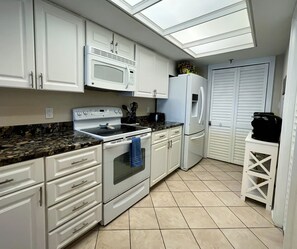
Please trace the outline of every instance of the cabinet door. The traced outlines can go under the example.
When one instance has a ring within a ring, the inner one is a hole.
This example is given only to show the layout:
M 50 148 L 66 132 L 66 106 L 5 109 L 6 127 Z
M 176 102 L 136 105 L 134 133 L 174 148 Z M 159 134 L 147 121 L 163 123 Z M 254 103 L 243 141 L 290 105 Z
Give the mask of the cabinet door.
M 35 249 L 45 249 L 45 215 L 44 204 L 43 206 L 41 195 L 44 196 L 42 188 L 43 184 L 40 184 L 33 187 L 10 194 L 0 198 L 0 224 L 4 225 L 3 229 L 1 229 L 0 238 L 0 248 L 13 249 L 22 249 L 26 248 Z
M 131 41 L 123 37 L 116 34 L 114 34 L 114 47 L 115 53 L 121 56 L 131 60 L 134 60 L 134 52 L 135 44 Z
M 86 24 L 86 44 L 108 52 L 114 52 L 113 36 L 113 32 L 98 25 L 94 23 L 87 21 Z
M 167 140 L 163 142 L 162 142 L 152 145 L 151 158 L 151 169 L 150 186 L 152 186 L 162 179 L 167 175 L 167 166 L 168 160 L 167 162 L 168 150 L 168 142 Z
M 52 90 L 76 92 L 83 92 L 84 87 L 83 78 L 83 59 L 84 37 L 84 23 L 83 19 L 73 14 L 63 10 L 48 3 L 41 1 L 35 1 L 36 40 L 36 52 L 37 80 L 38 84 L 37 88 L 41 89 Z
M 35 72 L 34 61 L 34 44 L 33 21 L 33 9 L 32 0 L 2 0 L 0 3 L 0 77 L 0 86 L 8 87 L 27 88 L 31 88 L 35 87 L 33 81 L 33 73 Z
M 137 91 L 135 92 L 135 96 L 144 97 L 153 97 L 154 83 L 155 78 L 154 74 L 155 68 L 155 53 L 143 47 L 139 46 L 137 46 L 136 52 L 137 62 L 136 83 L 136 87 Z
M 181 155 L 181 136 L 178 136 L 174 138 L 170 140 L 169 139 L 170 146 L 168 154 L 168 174 L 170 173 L 179 167 L 180 167 Z
M 167 59 L 161 56 L 157 55 L 156 54 L 155 65 L 155 71 L 154 76 L 155 74 L 155 79 L 153 83 L 154 87 L 155 90 L 156 88 L 156 97 L 159 98 L 168 98 L 168 87 L 169 83 L 168 64 L 169 64 Z

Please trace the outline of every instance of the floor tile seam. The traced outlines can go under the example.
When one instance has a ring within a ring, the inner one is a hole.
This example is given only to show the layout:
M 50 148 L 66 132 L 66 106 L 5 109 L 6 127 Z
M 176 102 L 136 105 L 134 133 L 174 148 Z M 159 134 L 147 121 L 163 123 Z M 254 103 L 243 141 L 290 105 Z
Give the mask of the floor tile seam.
M 221 228 L 219 228 L 219 229 L 222 234 L 226 239 L 232 247 L 232 248 L 236 249 L 235 248 L 231 242 L 228 238 L 223 232 Z
M 98 222 L 97 227 L 97 233 L 94 247 L 93 249 L 96 249 L 98 241 L 99 233 L 99 229 L 100 225 Z
M 207 210 L 206 208 L 205 210 L 208 214 L 213 220 L 214 221 L 218 228 L 223 228 L 219 226 L 214 220 L 210 214 Z M 236 216 L 239 220 L 244 226 L 246 228 L 248 227 Z M 235 228 L 229 228 L 232 229 L 238 229 L 238 227 L 233 227 Z M 226 205 L 225 207 L 227 208 L 232 212 Z
M 130 249 L 132 249 L 132 242 L 131 231 L 130 216 L 130 209 L 133 207 L 130 207 L 128 211 L 128 221 L 129 235 L 129 240 L 130 244 L 128 245 L 130 245 Z
M 265 245 L 265 243 L 254 233 L 253 232 L 251 229 L 252 228 L 248 228 L 251 233 L 264 245 L 267 249 L 269 249 L 269 247 Z
M 259 212 L 258 210 L 251 206 L 251 208 L 257 212 L 259 214 L 270 223 L 273 225 L 275 226 L 273 227 L 278 227 L 273 223 L 273 219 L 272 222 Z M 272 220 L 272 217 L 271 218 Z
M 255 211 L 263 218 L 268 222 L 274 226 L 274 227 L 278 227 L 276 225 L 269 220 L 263 215 L 259 212 L 252 206 L 248 206 L 249 207 L 253 209 Z M 244 207 L 244 206 L 237 206 L 240 207 Z M 232 207 L 236 207 L 234 206 L 229 206 Z M 269 227 L 265 227 L 263 228 L 267 228 Z M 250 204 L 245 203 L 248 205 Z M 247 207 L 246 205 L 245 208 L 246 207 Z
M 248 205 L 249 204 L 245 203 L 247 206 L 244 206 L 240 205 L 242 206 L 232 205 L 228 205 L 223 201 L 224 200 L 220 198 L 216 193 L 220 192 L 221 193 L 230 193 L 230 191 L 218 191 L 214 192 L 214 193 L 226 207 L 247 207 Z

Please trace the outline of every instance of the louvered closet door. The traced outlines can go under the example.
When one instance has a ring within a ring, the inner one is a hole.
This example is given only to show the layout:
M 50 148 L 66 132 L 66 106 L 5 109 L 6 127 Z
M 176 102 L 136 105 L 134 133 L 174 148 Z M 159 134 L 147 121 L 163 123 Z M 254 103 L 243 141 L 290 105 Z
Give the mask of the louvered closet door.
M 245 139 L 248 133 L 252 128 L 251 124 L 253 112 L 260 112 L 265 110 L 266 93 L 268 74 L 268 64 L 262 64 L 260 65 L 250 66 L 228 69 L 214 70 L 212 77 L 212 87 L 211 104 L 210 117 L 211 125 L 209 128 L 208 153 L 208 157 L 237 164 L 243 165 L 245 143 Z
M 223 70 L 217 70 L 213 71 L 212 80 L 211 108 L 210 116 L 211 124 L 209 128 L 208 149 L 208 157 L 224 161 L 230 162 L 231 150 L 232 146 L 231 142 L 232 131 L 234 112 L 234 104 L 235 88 L 237 73 L 237 69 L 225 69 Z
M 268 74 L 268 64 L 261 64 L 263 65 L 250 66 L 242 67 L 238 69 L 238 87 L 235 102 L 234 132 L 233 136 L 234 138 L 234 149 L 230 151 L 234 153 L 231 156 L 231 162 L 237 164 L 243 165 L 244 159 L 245 139 L 248 134 L 252 129 L 251 122 L 253 119 L 252 117 L 254 112 L 262 112 L 265 110 L 266 94 Z

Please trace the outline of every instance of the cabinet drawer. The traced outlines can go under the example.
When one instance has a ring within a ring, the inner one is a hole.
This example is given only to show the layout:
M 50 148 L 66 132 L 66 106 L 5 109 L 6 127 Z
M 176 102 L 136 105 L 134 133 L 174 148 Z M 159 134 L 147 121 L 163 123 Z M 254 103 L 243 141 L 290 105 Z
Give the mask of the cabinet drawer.
M 102 202 L 102 186 L 101 184 L 92 188 L 66 200 L 48 209 L 48 231 L 50 231 L 74 218 L 92 207 Z
M 84 191 L 92 187 L 101 183 L 102 172 L 101 165 L 96 166 L 82 171 L 47 183 L 47 205 L 48 207 L 54 204 L 64 200 Z
M 0 196 L 2 196 L 9 193 L 43 182 L 44 178 L 44 165 L 43 158 L 26 161 L 2 167 L 0 167 Z
M 62 248 L 96 225 L 97 223 L 101 221 L 102 217 L 102 206 L 100 203 L 99 205 L 87 211 L 79 216 L 53 231 L 49 233 L 48 238 L 48 249 L 58 249 Z
M 47 181 L 67 175 L 74 173 L 101 163 L 102 161 L 102 145 L 96 146 L 65 153 L 48 157 L 46 159 L 46 179 Z
M 152 144 L 159 142 L 164 141 L 168 139 L 168 131 L 167 129 L 165 130 L 154 132 L 152 134 Z
M 175 127 L 170 129 L 169 132 L 169 138 L 170 138 L 181 135 L 182 133 L 182 126 L 178 126 L 180 127 Z

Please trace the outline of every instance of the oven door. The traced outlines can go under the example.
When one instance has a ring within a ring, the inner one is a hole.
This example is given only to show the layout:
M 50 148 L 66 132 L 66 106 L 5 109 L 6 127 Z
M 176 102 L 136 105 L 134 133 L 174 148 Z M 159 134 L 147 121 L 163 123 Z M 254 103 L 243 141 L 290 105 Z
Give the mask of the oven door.
M 117 61 L 99 57 L 99 56 L 88 54 L 86 56 L 86 67 L 85 80 L 85 84 L 91 87 L 113 90 L 126 91 L 135 91 L 135 71 L 134 67 L 130 67 L 123 63 Z
M 142 153 L 143 165 L 138 167 L 130 167 L 130 146 L 132 137 L 127 138 L 105 143 L 104 142 L 103 149 L 103 198 L 104 204 L 116 197 L 133 187 L 145 179 L 149 178 L 150 172 L 150 156 L 151 134 L 147 133 L 135 137 L 141 137 L 141 149 Z

